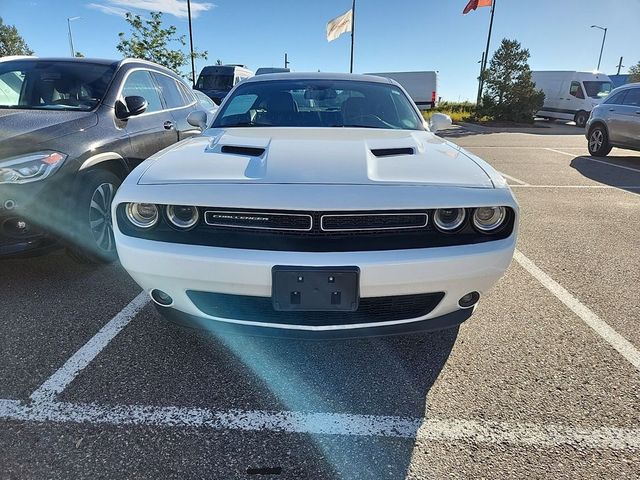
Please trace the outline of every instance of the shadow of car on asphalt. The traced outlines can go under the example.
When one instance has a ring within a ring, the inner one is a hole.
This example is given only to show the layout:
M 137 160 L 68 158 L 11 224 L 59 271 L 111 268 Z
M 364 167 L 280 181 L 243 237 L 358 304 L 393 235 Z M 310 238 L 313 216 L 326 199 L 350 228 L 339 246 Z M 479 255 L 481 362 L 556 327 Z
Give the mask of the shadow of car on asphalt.
M 571 160 L 570 166 L 576 170 L 585 177 L 600 183 L 625 190 L 635 194 L 640 194 L 640 157 L 636 156 L 611 156 L 604 158 L 577 156 Z M 637 168 L 637 173 L 634 173 L 626 168 Z M 600 162 L 608 163 L 613 166 L 610 167 Z M 628 163 L 623 165 L 620 161 L 625 161 Z M 634 162 L 637 167 L 633 166 Z
M 203 349 L 224 348 L 242 363 L 245 372 L 259 379 L 261 385 L 277 398 L 283 411 L 335 413 L 421 418 L 425 416 L 428 393 L 445 365 L 457 338 L 458 327 L 438 332 L 389 337 L 378 337 L 342 340 L 297 340 L 234 335 L 216 336 L 207 332 L 195 334 L 201 338 Z M 415 438 L 365 438 L 361 441 L 345 438 L 340 435 L 310 435 L 306 436 L 322 454 L 329 469 L 337 473 L 339 478 L 405 478 L 409 470 L 415 442 Z M 184 328 L 171 325 L 169 329 L 185 332 Z

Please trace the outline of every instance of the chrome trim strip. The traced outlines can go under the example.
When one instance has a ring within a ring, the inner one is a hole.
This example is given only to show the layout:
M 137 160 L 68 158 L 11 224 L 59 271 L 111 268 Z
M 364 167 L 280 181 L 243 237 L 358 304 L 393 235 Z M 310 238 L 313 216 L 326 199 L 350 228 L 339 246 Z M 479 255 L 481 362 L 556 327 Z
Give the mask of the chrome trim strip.
M 311 215 L 305 214 L 293 214 L 270 212 L 257 212 L 235 211 L 209 210 L 205 210 L 204 215 L 206 225 L 227 227 L 231 228 L 254 229 L 284 231 L 311 231 L 313 227 L 313 219 Z M 218 222 L 212 222 L 208 221 L 208 214 L 211 213 L 229 215 L 242 215 L 253 216 L 266 215 L 264 216 L 272 215 L 276 215 L 288 217 L 305 217 L 309 219 L 309 228 L 302 229 L 300 228 L 283 228 L 275 227 L 253 226 L 243 226 L 231 224 L 227 224 Z
M 415 212 L 417 213 L 388 213 L 366 214 L 335 214 L 323 215 L 321 216 L 320 227 L 322 231 L 332 232 L 343 231 L 359 231 L 382 230 L 397 230 L 419 228 L 425 228 L 428 224 L 428 213 Z M 369 217 L 382 216 L 415 216 L 420 215 L 424 216 L 424 224 L 419 226 L 382 227 L 356 228 L 325 229 L 324 225 L 324 219 L 330 217 L 352 217 L 365 216 Z

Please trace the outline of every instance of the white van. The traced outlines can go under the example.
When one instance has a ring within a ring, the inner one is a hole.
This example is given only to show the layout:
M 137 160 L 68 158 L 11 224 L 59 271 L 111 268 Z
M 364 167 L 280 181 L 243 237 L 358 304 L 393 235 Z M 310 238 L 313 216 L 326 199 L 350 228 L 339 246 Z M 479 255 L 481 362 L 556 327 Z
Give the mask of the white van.
M 541 89 L 545 94 L 544 107 L 535 114 L 543 118 L 551 119 L 574 120 L 579 127 L 584 127 L 589 117 L 591 110 L 603 100 L 613 88 L 612 83 L 608 76 L 602 73 L 567 71 L 532 71 L 532 80 L 536 85 L 536 89 Z
M 369 73 L 365 74 L 389 78 L 399 83 L 407 92 L 420 110 L 428 110 L 435 107 L 437 99 L 438 83 L 437 72 L 433 71 L 416 71 L 412 72 L 397 72 L 375 73 Z

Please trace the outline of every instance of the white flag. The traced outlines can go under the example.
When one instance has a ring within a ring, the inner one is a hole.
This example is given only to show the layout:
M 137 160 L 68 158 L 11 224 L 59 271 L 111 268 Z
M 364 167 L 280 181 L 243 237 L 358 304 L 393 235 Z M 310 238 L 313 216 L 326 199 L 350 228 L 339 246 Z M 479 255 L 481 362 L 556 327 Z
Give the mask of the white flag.
M 326 31 L 327 39 L 329 42 L 334 40 L 338 38 L 341 34 L 352 31 L 352 23 L 353 13 L 352 8 L 345 13 L 331 20 L 327 24 Z

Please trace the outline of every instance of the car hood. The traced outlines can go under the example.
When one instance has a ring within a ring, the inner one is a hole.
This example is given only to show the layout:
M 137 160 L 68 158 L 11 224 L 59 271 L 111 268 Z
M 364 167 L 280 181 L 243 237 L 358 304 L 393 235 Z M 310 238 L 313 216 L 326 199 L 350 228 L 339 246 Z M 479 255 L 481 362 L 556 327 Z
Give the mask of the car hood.
M 277 184 L 350 184 L 359 185 L 388 183 L 392 184 L 435 185 L 493 188 L 494 184 L 486 171 L 486 165 L 472 158 L 461 149 L 429 132 L 417 131 L 349 128 L 255 128 L 211 129 L 205 135 L 182 142 L 150 158 L 139 179 L 138 184 L 256 183 Z
M 48 148 L 47 143 L 57 138 L 97 125 L 97 115 L 92 112 L 27 110 L 11 109 L 0 109 L 0 158 L 19 154 L 39 148 Z

